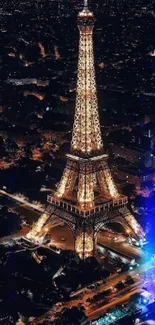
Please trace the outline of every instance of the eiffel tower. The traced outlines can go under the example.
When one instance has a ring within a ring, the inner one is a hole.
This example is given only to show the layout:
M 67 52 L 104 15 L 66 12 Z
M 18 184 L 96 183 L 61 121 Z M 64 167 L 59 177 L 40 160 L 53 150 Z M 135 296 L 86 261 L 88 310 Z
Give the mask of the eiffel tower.
M 101 134 L 98 109 L 97 91 L 96 86 L 93 47 L 93 31 L 95 19 L 93 13 L 89 10 L 87 0 L 85 0 L 83 9 L 79 12 L 77 20 L 80 35 L 79 42 L 79 48 L 78 69 L 76 99 L 75 115 L 72 136 L 70 152 L 67 156 L 67 162 L 60 182 L 55 192 L 54 196 L 48 195 L 47 200 L 48 204 L 46 209 L 27 235 L 27 239 L 34 242 L 41 236 L 42 229 L 49 223 L 53 223 L 56 217 L 58 217 L 69 226 L 74 236 L 75 250 L 82 259 L 95 254 L 96 250 L 97 233 L 101 227 L 108 228 L 109 223 L 119 223 L 124 227 L 127 234 L 130 234 L 138 238 L 142 238 L 144 234 L 142 229 L 128 208 L 128 201 L 127 197 L 120 194 L 115 185 L 107 163 L 108 155 L 105 154 Z

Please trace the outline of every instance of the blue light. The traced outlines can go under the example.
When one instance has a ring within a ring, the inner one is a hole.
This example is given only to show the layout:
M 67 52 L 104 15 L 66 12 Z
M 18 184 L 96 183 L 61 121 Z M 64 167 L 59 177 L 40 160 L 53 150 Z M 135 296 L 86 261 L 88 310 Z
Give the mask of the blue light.
M 148 303 L 147 299 L 143 299 L 143 303 L 146 304 Z
M 141 196 L 139 196 L 138 201 L 138 206 L 144 208 L 141 216 L 142 226 L 144 230 L 145 232 L 146 230 L 146 236 L 145 240 L 147 247 L 147 252 L 150 257 L 149 258 L 155 253 L 155 238 L 154 234 L 155 224 L 155 215 L 154 217 L 155 211 L 155 203 L 154 205 L 155 199 L 155 191 L 153 191 L 150 195 L 149 197 L 145 198 Z

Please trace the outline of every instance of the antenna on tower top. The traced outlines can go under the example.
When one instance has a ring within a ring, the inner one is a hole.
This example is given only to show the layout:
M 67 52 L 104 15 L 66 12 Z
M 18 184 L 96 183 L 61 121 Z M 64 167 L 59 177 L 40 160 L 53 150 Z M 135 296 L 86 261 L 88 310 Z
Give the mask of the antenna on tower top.
M 84 0 L 84 9 L 88 9 L 88 0 Z

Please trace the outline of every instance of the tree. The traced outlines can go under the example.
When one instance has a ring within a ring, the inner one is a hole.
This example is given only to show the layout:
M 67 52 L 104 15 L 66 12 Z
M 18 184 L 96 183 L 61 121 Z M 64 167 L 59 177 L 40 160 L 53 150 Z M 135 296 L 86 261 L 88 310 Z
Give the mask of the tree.
M 116 284 L 116 288 L 119 290 L 125 289 L 124 288 L 125 286 L 123 282 L 119 282 Z
M 24 149 L 26 158 L 29 159 L 33 158 L 32 157 L 32 152 L 29 144 L 26 144 Z
M 80 325 L 83 321 L 87 319 L 87 318 L 83 310 L 83 308 L 72 307 L 71 309 L 67 309 L 61 314 L 62 315 L 58 317 L 59 321 L 58 325 L 76 325 L 74 324 L 78 325 L 78 324 Z
M 133 279 L 129 274 L 126 279 L 126 283 L 130 285 L 133 284 L 134 284 L 134 280 Z

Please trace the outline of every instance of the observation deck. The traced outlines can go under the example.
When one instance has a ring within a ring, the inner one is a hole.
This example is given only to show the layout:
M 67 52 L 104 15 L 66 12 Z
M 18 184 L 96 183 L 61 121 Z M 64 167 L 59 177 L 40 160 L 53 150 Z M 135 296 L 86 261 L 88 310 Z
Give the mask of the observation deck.
M 78 25 L 86 25 L 86 26 L 90 25 L 94 25 L 95 19 L 94 15 L 91 11 L 90 12 L 88 8 L 84 8 L 83 10 L 78 13 L 77 19 Z
M 63 210 L 64 211 L 72 213 L 79 216 L 86 217 L 91 216 L 95 214 L 99 214 L 103 211 L 104 212 L 116 207 L 120 207 L 126 205 L 128 202 L 128 198 L 125 196 L 121 196 L 117 199 L 106 201 L 103 203 L 93 207 L 88 210 L 84 209 L 83 209 L 75 204 L 75 205 L 68 201 L 61 198 L 60 200 L 55 198 L 50 195 L 48 195 L 47 198 L 47 202 L 51 204 L 53 206 Z

